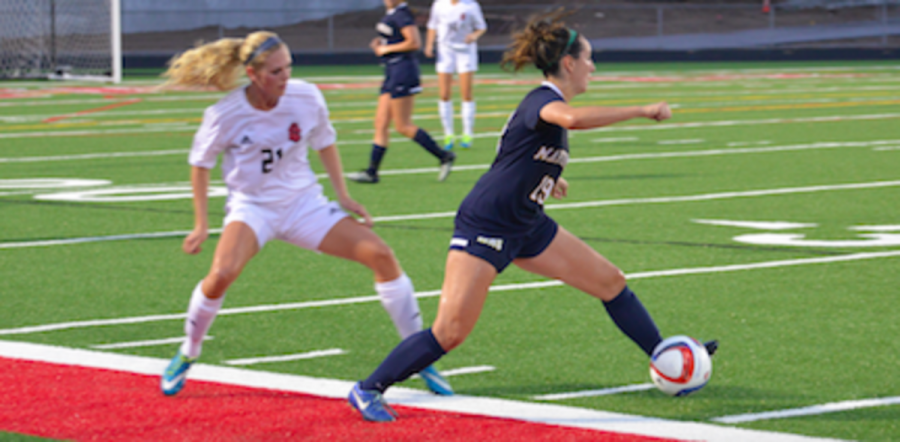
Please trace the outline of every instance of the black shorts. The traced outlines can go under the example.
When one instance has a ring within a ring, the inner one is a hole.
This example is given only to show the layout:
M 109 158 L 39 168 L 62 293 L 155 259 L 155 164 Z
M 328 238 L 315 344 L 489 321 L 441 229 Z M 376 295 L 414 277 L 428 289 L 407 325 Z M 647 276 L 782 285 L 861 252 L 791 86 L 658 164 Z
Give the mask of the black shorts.
M 519 233 L 508 235 L 484 234 L 473 228 L 464 227 L 457 225 L 450 243 L 450 249 L 463 251 L 487 261 L 495 267 L 499 274 L 516 258 L 530 258 L 540 255 L 550 244 L 558 232 L 558 224 L 551 218 L 544 214 L 531 230 L 523 234 Z
M 407 59 L 403 58 L 392 62 L 388 60 L 385 65 L 385 78 L 380 91 L 381 94 L 390 93 L 391 98 L 400 98 L 420 93 L 422 90 L 420 83 L 420 74 L 418 62 L 412 58 Z

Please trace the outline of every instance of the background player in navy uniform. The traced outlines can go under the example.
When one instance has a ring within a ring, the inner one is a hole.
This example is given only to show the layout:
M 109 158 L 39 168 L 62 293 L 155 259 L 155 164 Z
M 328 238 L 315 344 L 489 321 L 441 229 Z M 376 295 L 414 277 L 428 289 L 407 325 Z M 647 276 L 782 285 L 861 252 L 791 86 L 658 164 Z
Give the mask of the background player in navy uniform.
M 462 203 L 455 221 L 455 231 L 450 244 L 438 313 L 433 327 L 412 335 L 398 345 L 368 378 L 356 384 L 349 395 L 349 402 L 369 421 L 392 421 L 396 417 L 381 395 L 387 388 L 426 367 L 462 343 L 473 329 L 480 314 L 490 286 L 500 272 L 511 263 L 531 272 L 561 281 L 601 300 L 615 324 L 649 356 L 662 339 L 656 325 L 640 301 L 627 286 L 624 274 L 609 261 L 546 215 L 542 205 L 548 196 L 560 198 L 566 195 L 568 184 L 560 175 L 568 159 L 567 130 L 596 128 L 639 117 L 660 121 L 670 118 L 671 112 L 666 102 L 634 107 L 571 107 L 568 103 L 573 97 L 586 91 L 591 73 L 595 71 L 589 42 L 561 22 L 561 12 L 532 20 L 525 30 L 515 35 L 513 44 L 504 57 L 504 64 L 512 64 L 517 71 L 531 62 L 542 70 L 547 81 L 526 96 L 510 118 L 500 140 L 496 160 Z
M 444 181 L 450 172 L 456 154 L 441 149 L 427 132 L 413 124 L 411 120 L 414 103 L 414 95 L 421 92 L 419 65 L 414 53 L 421 48 L 421 37 L 413 15 L 406 3 L 399 0 L 383 0 L 388 12 L 376 26 L 379 36 L 372 41 L 370 46 L 375 54 L 381 57 L 385 68 L 385 78 L 380 92 L 375 119 L 375 131 L 369 167 L 365 170 L 347 175 L 349 179 L 364 183 L 375 183 L 379 182 L 378 171 L 382 160 L 387 151 L 389 140 L 389 126 L 392 119 L 396 130 L 408 138 L 412 139 L 441 161 L 438 181 Z

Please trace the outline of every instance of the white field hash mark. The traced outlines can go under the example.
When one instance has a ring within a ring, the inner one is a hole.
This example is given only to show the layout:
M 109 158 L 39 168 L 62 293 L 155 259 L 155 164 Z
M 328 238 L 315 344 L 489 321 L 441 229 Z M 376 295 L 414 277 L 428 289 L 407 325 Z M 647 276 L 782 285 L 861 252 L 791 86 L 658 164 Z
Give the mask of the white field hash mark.
M 900 257 L 900 250 L 892 251 L 861 253 L 834 256 L 785 260 L 707 267 L 699 267 L 630 273 L 625 276 L 631 280 L 661 277 L 718 273 L 786 267 L 791 266 L 849 262 L 861 260 Z M 185 319 L 186 313 L 167 314 L 69 322 L 5 329 L 0 329 L 0 335 L 18 335 L 89 327 L 132 324 Z M 290 310 L 355 304 L 381 301 L 378 295 L 303 302 L 252 306 L 223 309 L 219 311 L 219 316 L 228 315 Z M 560 286 L 565 284 L 557 280 L 491 286 L 488 291 L 492 292 L 526 290 Z M 440 289 L 415 293 L 416 298 L 440 297 Z
M 642 383 L 618 387 L 562 393 L 548 394 L 544 395 L 532 396 L 532 399 L 537 400 L 550 401 L 572 399 L 576 398 L 591 397 L 608 395 L 631 392 L 651 390 L 656 387 L 651 383 Z
M 262 357 L 249 358 L 226 360 L 222 362 L 228 365 L 253 365 L 262 363 L 281 362 L 310 359 L 347 354 L 347 351 L 337 348 L 332 349 L 313 351 L 296 354 Z
M 447 377 L 470 374 L 474 374 L 495 371 L 497 367 L 486 365 L 482 365 L 480 366 L 462 367 L 454 369 L 444 370 L 440 370 L 439 372 L 442 376 Z M 410 377 L 413 378 L 420 378 L 419 374 L 415 374 Z
M 752 413 L 719 417 L 710 419 L 711 421 L 728 424 L 736 424 L 764 420 L 814 415 L 851 410 L 856 409 L 900 404 L 900 396 L 891 397 L 855 400 L 828 403 L 799 408 L 788 409 L 757 413 Z
M 134 341 L 128 342 L 92 345 L 89 347 L 96 349 L 108 350 L 109 349 L 136 348 L 142 347 L 166 345 L 180 343 L 184 342 L 185 336 L 169 338 L 150 340 Z M 202 339 L 205 341 L 214 339 L 213 336 L 206 336 Z

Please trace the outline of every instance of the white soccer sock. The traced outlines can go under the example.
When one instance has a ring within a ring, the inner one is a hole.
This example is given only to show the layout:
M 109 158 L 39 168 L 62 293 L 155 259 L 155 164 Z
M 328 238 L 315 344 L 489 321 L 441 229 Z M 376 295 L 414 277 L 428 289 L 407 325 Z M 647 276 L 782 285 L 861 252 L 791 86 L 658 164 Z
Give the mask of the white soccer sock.
M 473 101 L 464 101 L 462 104 L 461 114 L 463 122 L 463 134 L 468 135 L 473 135 L 476 111 L 476 103 Z
M 439 100 L 438 103 L 439 113 L 442 124 L 444 131 L 445 136 L 454 134 L 454 118 L 453 101 L 445 101 Z
M 391 317 L 402 339 L 422 330 L 422 320 L 418 304 L 414 294 L 414 287 L 407 275 L 403 273 L 400 277 L 392 281 L 376 283 L 375 288 L 385 309 Z
M 185 332 L 187 336 L 181 347 L 182 354 L 191 358 L 195 358 L 199 356 L 201 352 L 203 340 L 223 303 L 224 299 L 224 295 L 217 299 L 210 299 L 205 296 L 202 291 L 202 279 L 195 288 L 192 294 L 185 323 Z

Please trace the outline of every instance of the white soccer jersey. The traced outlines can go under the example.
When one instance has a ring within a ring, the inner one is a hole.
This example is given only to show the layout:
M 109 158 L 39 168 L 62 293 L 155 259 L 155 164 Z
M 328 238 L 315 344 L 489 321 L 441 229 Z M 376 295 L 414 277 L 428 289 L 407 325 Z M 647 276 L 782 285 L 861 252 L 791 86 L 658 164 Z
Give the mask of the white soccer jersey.
M 475 31 L 487 28 L 480 6 L 475 0 L 460 0 L 455 6 L 451 0 L 435 0 L 432 6 L 428 28 L 436 31 L 438 43 L 460 49 L 464 46 L 470 46 L 465 41 L 465 37 Z
M 189 158 L 190 165 L 211 169 L 215 166 L 218 154 L 223 152 L 222 176 L 229 190 L 229 201 L 257 203 L 276 203 L 289 201 L 303 191 L 319 185 L 308 161 L 308 149 L 321 150 L 335 143 L 336 133 L 329 120 L 329 113 L 323 96 L 316 86 L 301 80 L 290 80 L 276 107 L 268 111 L 261 111 L 251 106 L 246 97 L 244 88 L 237 89 L 206 109 L 201 126 L 195 135 Z

